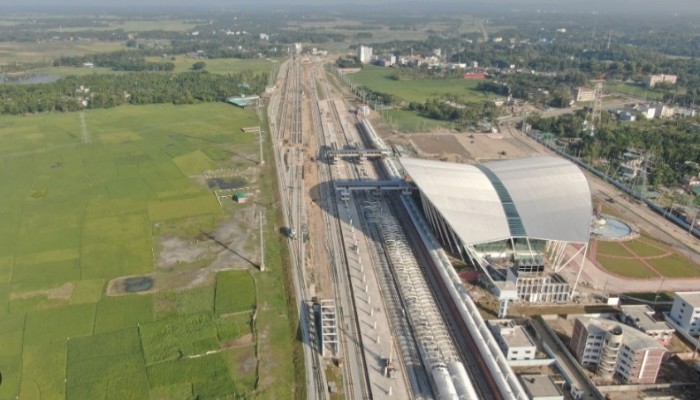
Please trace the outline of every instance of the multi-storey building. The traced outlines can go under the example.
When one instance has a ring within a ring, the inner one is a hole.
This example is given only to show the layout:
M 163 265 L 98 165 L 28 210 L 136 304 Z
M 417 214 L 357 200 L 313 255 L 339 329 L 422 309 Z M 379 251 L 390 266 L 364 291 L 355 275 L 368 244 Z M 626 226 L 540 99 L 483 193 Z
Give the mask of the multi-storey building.
M 595 371 L 597 377 L 605 381 L 618 380 L 628 384 L 646 384 L 655 383 L 661 365 L 667 351 L 656 340 L 633 328 L 611 320 L 591 318 L 577 318 L 575 324 L 570 345 L 581 364 Z
M 357 57 L 360 62 L 364 64 L 370 63 L 372 58 L 372 47 L 361 45 L 360 45 L 357 50 Z
M 654 318 L 654 312 L 652 308 L 647 305 L 622 305 L 621 309 L 623 317 L 623 322 L 645 333 L 649 336 L 656 339 L 663 345 L 669 344 L 675 330 L 664 321 L 659 321 Z
M 694 337 L 700 335 L 700 292 L 677 292 L 675 295 L 674 302 L 670 313 L 669 318 L 678 325 L 678 327 L 684 330 Z

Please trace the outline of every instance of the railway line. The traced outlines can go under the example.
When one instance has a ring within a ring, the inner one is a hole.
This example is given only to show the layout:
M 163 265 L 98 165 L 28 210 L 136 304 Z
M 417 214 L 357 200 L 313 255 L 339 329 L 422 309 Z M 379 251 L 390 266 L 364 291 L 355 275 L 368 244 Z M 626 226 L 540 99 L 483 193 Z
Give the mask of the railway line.
M 517 380 L 494 348 L 493 340 L 475 309 L 465 309 L 461 284 L 453 283 L 448 269 L 435 254 L 435 243 L 427 247 L 425 233 L 415 226 L 416 211 L 405 194 L 336 190 L 333 181 L 401 180 L 399 169 L 388 158 L 390 151 L 368 121 L 351 117 L 342 98 L 329 83 L 324 71 L 318 64 L 302 63 L 294 57 L 279 68 L 283 80 L 268 109 L 273 139 L 285 219 L 292 232 L 289 243 L 293 264 L 293 281 L 297 293 L 309 398 L 324 399 L 329 395 L 325 374 L 327 361 L 321 357 L 323 344 L 312 326 L 309 286 L 313 284 L 307 270 L 305 248 L 307 220 L 304 175 L 306 134 L 315 134 L 319 148 L 316 154 L 319 204 L 325 212 L 321 213 L 323 234 L 317 248 L 323 249 L 335 300 L 339 335 L 335 358 L 340 361 L 344 398 L 360 400 L 387 397 L 425 399 L 522 399 Z M 312 127 L 302 126 L 305 103 L 310 105 Z M 334 150 L 332 159 L 326 158 L 329 149 Z M 311 77 L 305 85 L 304 76 Z
M 268 108 L 269 121 L 280 121 L 276 124 L 271 124 L 271 136 L 274 142 L 272 146 L 275 158 L 277 175 L 284 219 L 288 227 L 300 227 L 304 213 L 304 204 L 303 199 L 304 185 L 298 157 L 300 153 L 298 149 L 283 148 L 288 121 L 286 117 L 287 103 L 284 99 L 290 90 L 289 73 L 289 63 L 297 64 L 297 60 L 287 60 L 279 71 L 287 71 L 283 91 L 276 94 L 277 98 L 273 98 L 271 104 L 277 105 Z M 310 330 L 312 318 L 310 317 L 311 299 L 309 295 L 304 263 L 304 242 L 290 234 L 289 241 L 293 271 L 292 278 L 296 294 L 296 299 L 306 370 L 307 399 L 324 400 L 328 398 L 328 392 L 324 368 L 319 358 L 318 343 L 316 337 Z M 294 159 L 289 158 L 289 154 L 293 154 Z M 301 123 L 301 117 L 297 120 Z
M 356 308 L 353 300 L 350 295 L 351 289 L 346 273 L 344 254 L 338 233 L 339 229 L 337 219 L 330 216 L 338 214 L 337 206 L 333 194 L 331 165 L 319 164 L 319 170 L 320 200 L 323 204 L 323 208 L 331 211 L 324 213 L 324 222 L 325 230 L 328 234 L 328 239 L 324 243 L 328 258 L 331 262 L 331 270 L 334 283 L 334 292 L 338 305 L 338 317 L 342 333 L 339 338 L 342 358 L 348 361 L 342 369 L 344 391 L 347 399 L 364 399 L 371 398 L 368 389 L 366 370 L 366 363 L 361 348 L 362 339 L 359 330 Z M 311 88 L 312 98 L 312 117 L 319 142 L 322 148 L 332 147 L 335 142 L 332 133 L 323 120 L 316 85 L 316 80 L 312 79 Z M 324 90 L 325 97 L 330 94 Z M 363 371 L 357 368 L 361 366 Z

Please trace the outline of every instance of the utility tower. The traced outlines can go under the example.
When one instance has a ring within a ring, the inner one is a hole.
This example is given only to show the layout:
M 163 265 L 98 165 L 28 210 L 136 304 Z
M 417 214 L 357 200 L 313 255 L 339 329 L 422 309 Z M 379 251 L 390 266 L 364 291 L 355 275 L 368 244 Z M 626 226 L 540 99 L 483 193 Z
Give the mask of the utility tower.
M 603 84 L 603 80 L 595 80 L 594 97 L 593 107 L 590 116 L 589 125 L 590 131 L 590 135 L 594 136 L 597 128 L 600 126 L 601 122 L 602 102 Z

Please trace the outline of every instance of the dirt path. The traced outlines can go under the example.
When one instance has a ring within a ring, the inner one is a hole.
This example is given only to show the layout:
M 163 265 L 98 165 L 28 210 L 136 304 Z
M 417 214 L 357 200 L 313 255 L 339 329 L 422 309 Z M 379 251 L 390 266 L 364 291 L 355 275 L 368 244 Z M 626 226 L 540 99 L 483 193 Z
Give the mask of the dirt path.
M 81 139 L 83 144 L 87 144 L 91 143 L 91 139 L 90 137 L 89 130 L 88 130 L 85 118 L 85 114 L 84 112 L 80 112 L 79 116 L 81 125 Z

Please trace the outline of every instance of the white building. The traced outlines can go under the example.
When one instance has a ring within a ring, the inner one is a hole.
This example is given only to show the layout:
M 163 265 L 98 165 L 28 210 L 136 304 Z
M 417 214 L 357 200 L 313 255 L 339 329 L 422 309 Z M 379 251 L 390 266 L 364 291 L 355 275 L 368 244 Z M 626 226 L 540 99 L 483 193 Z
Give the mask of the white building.
M 650 384 L 655 383 L 666 353 L 666 349 L 654 339 L 631 327 L 623 325 L 611 320 L 591 318 L 576 318 L 570 345 L 580 363 L 589 369 L 594 370 L 598 378 L 607 381 L 618 379 L 628 384 Z
M 664 321 L 659 321 L 654 318 L 654 311 L 647 305 L 622 305 L 621 309 L 623 317 L 623 322 L 638 329 L 651 337 L 656 339 L 661 343 L 665 345 L 669 344 L 675 330 Z
M 658 105 L 656 109 L 655 117 L 658 118 L 668 118 L 673 117 L 675 113 L 675 109 L 672 107 L 665 105 Z
M 361 45 L 360 45 L 357 50 L 357 57 L 360 62 L 364 64 L 370 63 L 372 59 L 372 47 Z
M 653 87 L 657 84 L 661 83 L 676 84 L 677 80 L 677 75 L 676 75 L 657 74 L 659 75 L 651 75 L 648 83 L 649 87 Z
M 538 156 L 512 160 L 492 161 L 476 165 L 460 164 L 413 158 L 401 158 L 400 162 L 406 173 L 419 189 L 422 208 L 442 247 L 484 273 L 485 283 L 500 300 L 499 316 L 506 316 L 509 301 L 552 302 L 567 301 L 575 290 L 576 282 L 571 286 L 555 276 L 574 259 L 584 260 L 590 236 L 592 209 L 591 193 L 586 177 L 576 165 L 561 158 Z M 578 261 L 577 265 L 582 268 L 584 262 Z
M 688 332 L 691 336 L 696 336 L 700 335 L 700 292 L 676 292 L 673 305 L 669 316 L 679 327 Z
M 534 341 L 526 331 L 523 326 L 515 325 L 513 321 L 508 319 L 501 319 L 488 321 L 489 326 L 508 361 L 534 360 L 536 353 L 536 347 Z

